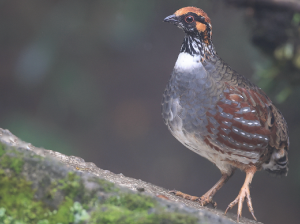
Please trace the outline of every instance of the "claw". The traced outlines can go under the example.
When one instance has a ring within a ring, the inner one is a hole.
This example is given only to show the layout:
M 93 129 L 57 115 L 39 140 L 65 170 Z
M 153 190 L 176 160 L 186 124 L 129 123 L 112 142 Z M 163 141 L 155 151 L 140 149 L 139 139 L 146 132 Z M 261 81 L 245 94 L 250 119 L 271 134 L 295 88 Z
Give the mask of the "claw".
M 247 200 L 247 204 L 250 212 L 255 220 L 257 221 L 256 216 L 255 218 L 254 211 L 252 205 L 252 203 L 250 195 L 249 187 L 247 186 L 248 187 L 243 187 L 240 192 L 236 199 L 228 205 L 227 209 L 225 210 L 225 214 L 226 214 L 228 210 L 232 209 L 236 204 L 238 204 L 237 221 L 238 223 L 239 221 L 239 219 L 242 215 L 242 210 L 243 204 L 245 197 Z
M 248 196 L 247 194 L 247 203 L 249 210 L 255 221 L 257 221 L 257 220 L 254 214 L 254 210 L 252 204 L 252 203 L 250 195 L 250 191 Z
M 255 220 L 256 222 L 257 220 L 255 216 L 250 195 L 249 184 L 250 184 L 253 177 L 255 170 L 254 172 L 250 170 L 249 172 L 246 172 L 246 179 L 244 184 L 235 200 L 230 203 L 225 211 L 225 214 L 237 204 L 238 204 L 237 218 L 237 222 L 239 222 L 239 220 L 242 215 L 242 209 L 245 198 L 247 199 L 247 205 L 249 209 L 250 212 Z
M 205 195 L 201 196 L 203 197 L 192 196 L 181 192 L 179 191 L 173 190 L 168 192 L 170 193 L 183 198 L 189 200 L 199 202 L 201 206 L 204 206 L 208 204 L 212 204 L 212 205 L 215 209 L 217 205 L 218 204 L 211 199 L 213 198 L 208 197 Z
M 230 203 L 225 211 L 225 215 L 227 212 L 228 211 L 234 207 L 234 204 L 235 206 L 238 202 L 238 196 L 234 201 Z
M 204 206 L 208 204 L 213 204 L 211 205 L 215 208 L 217 207 L 217 203 L 212 200 L 212 199 L 215 194 L 225 183 L 230 177 L 233 173 L 231 174 L 222 174 L 222 176 L 220 180 L 207 192 L 201 197 L 192 196 L 187 194 L 185 194 L 179 191 L 173 190 L 168 192 L 170 193 L 188 200 L 200 202 L 201 206 Z
M 204 206 L 210 204 L 215 208 L 217 207 L 217 203 L 212 200 L 212 198 L 206 196 L 206 195 L 204 195 L 201 197 L 197 200 L 201 205 L 202 206 Z
M 169 191 L 169 193 L 170 193 L 183 198 L 189 200 L 193 201 L 197 201 L 201 198 L 194 196 L 193 196 L 183 193 L 179 191 L 173 190 L 174 191 Z

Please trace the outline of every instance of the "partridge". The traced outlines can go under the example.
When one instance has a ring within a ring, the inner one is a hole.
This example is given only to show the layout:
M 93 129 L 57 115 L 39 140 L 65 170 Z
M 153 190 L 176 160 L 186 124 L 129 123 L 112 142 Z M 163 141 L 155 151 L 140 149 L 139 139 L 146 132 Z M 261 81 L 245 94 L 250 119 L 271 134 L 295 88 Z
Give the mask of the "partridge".
M 191 196 L 178 191 L 171 191 L 176 195 L 192 200 L 197 201 L 203 206 L 210 203 L 214 203 L 212 199 L 215 194 L 233 174 L 237 168 L 246 173 L 245 181 L 236 199 L 230 203 L 225 213 L 238 203 L 237 222 L 241 216 L 243 203 L 245 198 L 250 212 L 255 220 L 250 193 L 249 186 L 256 171 L 263 169 L 275 175 L 287 175 L 288 169 L 288 155 L 289 141 L 287 124 L 282 114 L 273 104 L 269 97 L 258 87 L 246 78 L 235 71 L 218 56 L 213 45 L 211 20 L 203 10 L 193 7 L 184 7 L 163 20 L 175 25 L 184 31 L 185 35 L 177 61 L 163 95 L 162 104 L 162 115 L 165 123 L 173 136 L 189 149 L 212 162 L 220 169 L 222 177 L 210 190 L 201 197 Z

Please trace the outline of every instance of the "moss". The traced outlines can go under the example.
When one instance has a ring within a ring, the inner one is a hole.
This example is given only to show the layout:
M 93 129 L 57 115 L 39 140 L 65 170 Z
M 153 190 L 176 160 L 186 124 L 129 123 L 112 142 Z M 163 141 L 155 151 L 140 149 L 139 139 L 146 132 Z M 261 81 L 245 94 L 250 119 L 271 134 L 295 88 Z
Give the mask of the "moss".
M 182 214 L 174 212 L 164 212 L 150 213 L 150 211 L 132 211 L 125 208 L 112 205 L 103 205 L 97 208 L 97 212 L 93 213 L 89 223 L 92 224 L 155 224 L 159 223 L 162 224 L 194 224 L 199 223 L 197 218 L 186 214 Z
M 112 183 L 105 180 L 95 180 L 99 185 L 101 191 L 110 192 L 101 201 L 95 196 L 97 192 L 90 192 L 86 190 L 80 177 L 75 172 L 69 172 L 65 178 L 52 182 L 45 190 L 45 198 L 48 202 L 60 195 L 61 201 L 56 208 L 50 207 L 47 203 L 42 200 L 35 200 L 35 191 L 32 187 L 32 183 L 26 180 L 22 175 L 22 170 L 24 163 L 22 159 L 23 155 L 19 151 L 9 150 L 13 153 L 6 154 L 0 143 L 0 223 L 11 224 L 59 224 L 81 224 L 85 223 L 94 224 L 149 224 L 153 223 L 191 224 L 198 223 L 198 218 L 189 215 L 175 212 L 167 212 L 164 208 L 159 206 L 155 199 L 141 194 L 123 193 Z M 11 172 L 6 172 L 8 168 Z M 91 211 L 89 215 L 87 211 Z
M 137 212 L 131 211 L 123 207 L 120 207 L 112 205 L 101 205 L 103 206 L 99 206 L 97 210 L 99 210 L 102 212 L 94 212 L 90 221 L 91 224 L 114 224 L 118 223 L 127 224 L 138 224 L 138 223 L 142 224 L 152 223 L 148 220 L 154 215 L 150 215 L 146 212 L 148 211 Z
M 73 208 L 72 206 L 71 211 L 74 215 L 74 223 L 77 224 L 75 223 L 80 223 L 84 221 L 90 220 L 90 216 L 87 212 L 79 202 L 76 202 L 73 204 Z
M 0 207 L 7 209 L 6 210 L 6 214 L 16 219 L 22 220 L 26 223 L 37 223 L 38 219 L 36 218 L 42 216 L 47 211 L 44 207 L 42 202 L 33 200 L 34 196 L 34 192 L 31 187 L 31 183 L 24 180 L 15 176 L 6 176 L 4 170 L 0 169 L 0 196 L 1 194 Z
M 4 146 L 0 143 L 0 156 L 1 158 L 3 154 L 5 154 Z
M 52 210 L 41 201 L 34 200 L 35 191 L 31 188 L 31 183 L 15 175 L 10 176 L 6 175 L 4 170 L 0 169 L 0 206 L 2 210 L 0 209 L 0 221 L 5 220 L 9 220 L 1 223 L 7 223 L 12 224 L 16 223 L 37 224 L 35 223 L 44 224 L 55 224 L 59 223 L 64 224 L 75 223 L 80 223 L 84 220 L 88 219 L 89 217 L 86 212 L 78 202 L 74 202 L 70 197 L 66 196 L 59 206 L 57 210 L 50 211 Z M 68 186 L 66 184 L 70 182 L 63 182 L 65 183 L 61 186 L 63 190 L 66 190 L 69 196 L 74 196 L 77 191 L 77 186 L 72 185 Z M 70 177 L 73 180 L 78 179 L 73 177 L 73 174 L 68 174 L 67 181 Z M 2 213 L 2 220 L 1 218 Z
M 62 179 L 58 181 L 58 189 L 62 190 L 66 196 L 70 198 L 74 198 L 79 195 L 83 194 L 83 188 L 81 180 L 80 182 L 80 177 L 73 172 L 69 172 L 66 178 Z
M 11 169 L 18 174 L 21 172 L 23 167 L 24 163 L 22 156 L 22 154 L 16 150 L 10 150 L 8 151 L 4 150 L 4 146 L 0 143 L 0 163 L 1 167 Z M 7 152 L 9 152 L 13 155 L 8 155 Z
M 190 215 L 178 213 L 174 212 L 176 213 L 161 213 L 157 215 L 154 216 L 151 221 L 152 221 L 153 224 L 155 223 L 168 224 L 194 224 L 207 223 L 205 222 L 199 222 L 199 220 L 197 218 Z
M 9 168 L 11 169 L 18 174 L 21 172 L 24 164 L 24 160 L 23 162 L 22 158 L 16 157 L 11 157 L 7 155 L 3 155 L 1 158 L 1 162 L 0 162 L 2 167 L 5 168 Z
M 74 199 L 79 198 L 82 200 L 82 198 L 84 194 L 84 187 L 81 181 L 79 176 L 75 175 L 77 174 L 73 172 L 69 172 L 65 178 L 58 180 L 52 182 L 47 197 L 50 199 L 54 198 L 55 196 L 58 192 L 62 192 L 66 197 Z
M 20 174 L 23 168 L 24 162 L 22 158 L 22 153 L 15 150 L 10 150 L 11 154 L 6 154 L 0 143 L 0 156 L 1 154 L 0 164 L 3 169 L 0 168 L 0 223 L 4 223 L 13 224 L 17 223 L 36 224 L 36 223 L 43 224 L 55 224 L 59 223 L 63 224 L 76 223 L 75 220 L 82 220 L 80 214 L 87 214 L 84 208 L 79 214 L 77 209 L 72 210 L 72 206 L 76 204 L 78 209 L 78 202 L 74 202 L 74 198 L 83 195 L 83 188 L 82 183 L 77 175 L 71 171 L 66 178 L 56 181 L 56 183 L 51 186 L 49 191 L 46 195 L 54 196 L 58 191 L 62 191 L 64 196 L 62 201 L 56 210 L 54 210 L 41 201 L 34 200 L 35 190 L 32 189 L 32 183 L 24 179 Z M 6 173 L 4 169 L 10 169 L 11 172 Z
M 143 196 L 138 194 L 133 194 L 125 193 L 127 194 L 122 194 L 117 196 L 113 196 L 109 198 L 105 201 L 105 204 L 114 205 L 114 206 L 123 207 L 131 211 L 144 211 L 154 207 L 156 205 L 156 201 L 155 201 L 151 198 L 147 196 Z
M 55 194 L 56 194 L 60 191 L 65 195 L 64 199 L 59 206 L 56 213 L 50 217 L 49 216 L 49 220 L 53 223 L 59 222 L 62 223 L 75 223 L 74 221 L 76 216 L 74 214 L 71 209 L 74 204 L 78 206 L 78 202 L 73 202 L 77 199 L 81 201 L 81 202 L 85 202 L 92 198 L 88 197 L 84 194 L 84 187 L 81 181 L 79 176 L 78 176 L 73 172 L 69 172 L 66 178 L 56 181 L 51 185 L 51 189 L 47 195 L 51 197 L 49 198 L 54 198 Z M 76 211 L 78 210 L 74 209 L 72 210 Z
M 59 207 L 58 211 L 57 212 L 54 216 L 49 217 L 49 218 L 54 224 L 56 220 L 57 221 L 63 223 L 72 223 L 74 220 L 74 216 L 70 211 L 70 209 L 74 203 L 73 200 L 67 197 L 65 199 Z
M 0 208 L 0 223 L 9 224 L 25 224 L 25 223 L 19 220 L 17 220 L 10 216 L 6 214 L 6 209 L 4 208 Z
M 135 224 L 153 224 L 157 223 L 188 224 L 193 224 L 198 223 L 198 218 L 190 216 L 185 214 L 166 212 L 163 208 L 159 208 L 155 200 L 147 196 L 136 194 L 122 194 L 118 196 L 113 196 L 109 198 L 102 204 L 97 207 L 96 211 L 93 212 L 91 219 L 89 223 L 94 224 Z
M 103 191 L 108 193 L 111 192 L 118 192 L 119 190 L 119 189 L 115 187 L 115 184 L 110 182 L 103 179 L 97 179 L 96 181 L 100 186 Z

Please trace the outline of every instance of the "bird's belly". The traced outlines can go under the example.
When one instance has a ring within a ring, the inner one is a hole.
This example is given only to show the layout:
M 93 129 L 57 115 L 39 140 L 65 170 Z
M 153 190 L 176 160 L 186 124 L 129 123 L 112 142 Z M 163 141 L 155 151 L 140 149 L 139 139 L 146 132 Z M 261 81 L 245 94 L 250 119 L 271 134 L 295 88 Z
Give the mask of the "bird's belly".
M 214 163 L 215 163 L 220 159 L 217 152 L 206 144 L 203 140 L 196 137 L 192 134 L 188 133 L 184 133 L 182 129 L 180 128 L 173 128 L 173 130 L 171 132 L 174 137 L 185 146 L 189 149 L 203 157 Z
M 227 161 L 227 159 L 228 159 L 226 154 L 220 154 L 219 152 L 212 148 L 204 142 L 204 136 L 202 136 L 198 134 L 190 133 L 185 131 L 182 126 L 182 120 L 177 114 L 172 121 L 168 123 L 168 125 L 169 129 L 174 137 L 185 146 L 192 151 L 214 163 L 223 173 L 228 173 L 229 175 L 232 171 L 231 163 L 230 165 Z
M 184 145 L 191 150 L 214 163 L 216 163 L 219 158 L 218 153 L 204 142 L 204 136 L 208 134 L 206 127 L 208 121 L 207 120 L 206 116 L 197 116 L 197 121 L 191 122 L 195 117 L 189 109 L 183 107 L 181 102 L 179 98 L 171 98 L 168 102 L 164 102 L 163 107 L 163 116 L 168 127 L 173 136 Z M 201 114 L 205 114 L 206 110 L 204 107 L 200 108 Z

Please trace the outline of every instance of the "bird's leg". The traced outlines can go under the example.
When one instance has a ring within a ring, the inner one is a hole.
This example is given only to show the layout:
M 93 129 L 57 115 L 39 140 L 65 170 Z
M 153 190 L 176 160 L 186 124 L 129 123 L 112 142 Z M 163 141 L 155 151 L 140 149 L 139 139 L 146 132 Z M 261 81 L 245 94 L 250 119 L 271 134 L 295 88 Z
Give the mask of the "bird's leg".
M 234 201 L 229 204 L 225 212 L 226 215 L 227 211 L 234 207 L 237 203 L 238 205 L 237 218 L 237 222 L 239 222 L 239 218 L 241 217 L 242 213 L 242 208 L 245 197 L 247 200 L 247 204 L 250 212 L 255 220 L 257 221 L 256 217 L 255 217 L 251 199 L 250 194 L 249 186 L 253 178 L 254 174 L 256 171 L 257 170 L 255 166 L 253 166 L 245 170 L 246 172 L 246 178 L 244 183 L 238 195 Z
M 181 197 L 188 200 L 197 201 L 203 206 L 204 206 L 210 203 L 215 207 L 217 205 L 212 199 L 215 194 L 227 181 L 230 177 L 231 175 L 226 174 L 222 174 L 222 176 L 218 182 L 207 192 L 201 197 L 192 196 L 181 192 L 179 191 L 172 191 L 168 192 L 171 193 Z
M 217 203 L 213 202 L 212 198 L 221 187 L 227 182 L 231 175 L 223 174 L 222 175 L 222 176 L 218 182 L 208 191 L 202 196 L 201 196 L 199 200 L 202 206 L 206 206 L 204 205 L 211 203 L 214 205 L 215 208 L 217 205 Z

